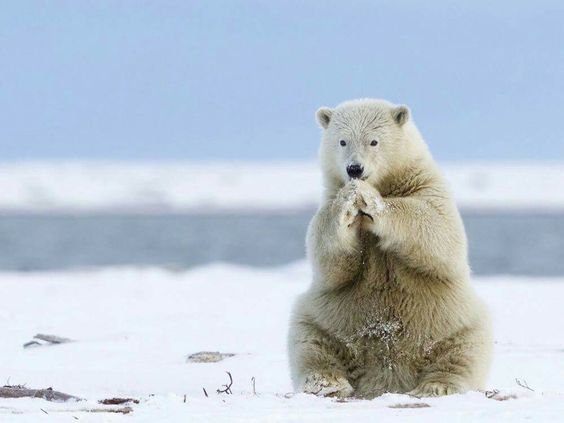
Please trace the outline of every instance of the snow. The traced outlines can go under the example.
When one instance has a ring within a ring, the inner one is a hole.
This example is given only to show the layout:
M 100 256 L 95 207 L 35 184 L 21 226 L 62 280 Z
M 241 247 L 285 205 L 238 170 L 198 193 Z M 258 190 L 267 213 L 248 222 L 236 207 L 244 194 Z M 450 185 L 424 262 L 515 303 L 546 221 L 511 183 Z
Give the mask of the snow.
M 287 210 L 314 208 L 321 193 L 321 178 L 316 162 L 278 162 L 212 162 L 208 163 L 174 162 L 85 162 L 78 161 L 47 162 L 0 163 L 0 212 L 106 212 L 119 211 L 152 212 Z M 564 163 L 441 163 L 460 207 L 481 210 L 487 209 L 564 210 Z
M 388 395 L 369 401 L 344 402 L 302 394 L 286 395 L 291 392 L 285 342 L 289 312 L 294 298 L 308 287 L 311 272 L 304 261 L 283 267 L 260 269 L 221 264 L 214 264 L 182 272 L 153 268 L 110 268 L 47 273 L 0 273 L 0 358 L 0 380 L 33 388 L 48 387 L 87 399 L 77 403 L 52 403 L 39 399 L 0 399 L 0 421 L 36 422 L 49 417 L 54 421 L 133 421 L 137 422 L 328 421 L 492 421 L 507 420 L 560 421 L 564 411 L 564 326 L 561 303 L 564 292 L 564 280 L 555 278 L 483 277 L 474 279 L 476 288 L 492 309 L 495 328 L 495 358 L 487 388 L 500 390 L 499 396 L 516 395 L 513 399 L 497 401 L 477 392 L 441 398 L 417 399 L 402 395 Z M 81 410 L 101 407 L 95 401 L 116 396 L 140 398 L 131 415 L 89 413 Z M 72 343 L 23 349 L 22 345 L 38 333 L 51 334 L 73 339 Z M 200 351 L 216 351 L 237 354 L 218 363 L 189 363 L 186 356 Z M 216 394 L 216 389 L 228 382 L 227 370 L 234 376 L 233 395 Z M 426 403 L 427 408 L 389 408 L 397 404 Z M 515 379 L 527 382 L 534 392 L 518 386 Z M 251 377 L 256 379 L 256 396 L 252 390 Z

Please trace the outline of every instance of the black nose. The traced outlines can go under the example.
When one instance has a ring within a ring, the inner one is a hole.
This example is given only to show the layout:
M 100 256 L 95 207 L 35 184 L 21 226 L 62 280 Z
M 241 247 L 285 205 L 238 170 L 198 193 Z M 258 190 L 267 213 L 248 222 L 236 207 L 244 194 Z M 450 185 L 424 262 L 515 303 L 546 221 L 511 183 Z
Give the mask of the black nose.
M 347 165 L 346 171 L 347 169 L 347 174 L 352 178 L 358 178 L 362 175 L 363 171 L 363 167 L 361 165 L 357 164 L 352 164 L 348 166 Z

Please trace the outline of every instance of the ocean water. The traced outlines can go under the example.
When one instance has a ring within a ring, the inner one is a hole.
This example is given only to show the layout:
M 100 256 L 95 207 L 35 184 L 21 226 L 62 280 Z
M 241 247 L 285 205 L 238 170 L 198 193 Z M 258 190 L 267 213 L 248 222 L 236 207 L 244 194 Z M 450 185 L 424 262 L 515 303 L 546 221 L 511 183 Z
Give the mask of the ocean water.
M 0 217 L 0 270 L 33 271 L 124 265 L 161 266 L 179 269 L 220 261 L 256 266 L 280 265 L 303 258 L 305 254 L 304 240 L 308 222 L 314 212 L 305 212 L 280 214 L 268 213 L 239 214 L 181 215 L 5 215 Z M 501 274 L 549 276 L 564 275 L 564 214 L 482 213 L 463 213 L 469 244 L 470 261 L 473 272 L 480 275 Z

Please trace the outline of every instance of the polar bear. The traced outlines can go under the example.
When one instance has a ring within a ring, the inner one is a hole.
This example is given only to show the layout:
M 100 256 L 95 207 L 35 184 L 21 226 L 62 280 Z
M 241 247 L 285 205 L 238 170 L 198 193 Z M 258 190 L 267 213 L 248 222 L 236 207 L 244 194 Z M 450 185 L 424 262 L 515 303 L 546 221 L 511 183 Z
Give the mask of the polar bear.
M 439 396 L 481 389 L 484 385 L 491 359 L 492 337 L 488 312 L 471 288 L 467 255 L 467 244 L 463 223 L 442 177 L 410 115 L 410 109 L 381 100 L 363 99 L 344 102 L 334 109 L 322 108 L 317 111 L 317 120 L 323 131 L 320 156 L 325 188 L 322 204 L 309 225 L 307 236 L 307 254 L 313 268 L 313 281 L 308 291 L 300 296 L 293 309 L 288 340 L 291 375 L 295 390 L 325 396 L 372 398 L 386 392 L 407 393 L 416 396 Z

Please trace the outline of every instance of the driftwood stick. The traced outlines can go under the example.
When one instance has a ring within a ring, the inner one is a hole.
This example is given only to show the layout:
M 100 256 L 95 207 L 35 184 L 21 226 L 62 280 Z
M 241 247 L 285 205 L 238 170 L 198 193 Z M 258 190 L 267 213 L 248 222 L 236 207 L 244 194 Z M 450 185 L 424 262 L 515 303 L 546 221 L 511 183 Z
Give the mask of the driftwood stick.
M 127 406 L 125 407 L 116 407 L 94 408 L 89 408 L 74 410 L 61 410 L 57 412 L 70 412 L 75 413 L 79 412 L 92 413 L 111 413 L 128 414 L 134 411 L 132 407 Z
M 60 337 L 55 335 L 43 334 L 36 334 L 31 341 L 28 342 L 23 345 L 24 348 L 27 348 L 35 346 L 40 346 L 57 345 L 70 342 L 73 342 L 73 340 L 68 338 Z
M 43 389 L 30 389 L 18 386 L 5 386 L 0 388 L 0 398 L 23 398 L 27 397 L 32 398 L 41 398 L 48 401 L 63 402 L 71 400 L 78 401 L 82 400 L 81 398 L 71 395 L 56 391 L 51 388 Z
M 117 407 L 109 406 L 102 408 L 93 408 L 71 409 L 67 410 L 63 409 L 56 409 L 47 411 L 43 409 L 39 409 L 46 414 L 65 413 L 71 413 L 75 414 L 82 413 L 111 413 L 128 414 L 133 412 L 133 408 L 128 406 L 124 407 Z M 23 414 L 23 412 L 18 410 L 4 407 L 5 408 L 0 408 L 0 415 L 7 414 Z M 78 419 L 76 416 L 75 418 L 77 421 Z
M 63 343 L 72 342 L 72 340 L 68 338 L 61 337 L 53 335 L 43 334 L 36 334 L 33 338 L 40 340 L 54 344 L 59 344 Z
M 137 399 L 131 398 L 123 398 L 115 397 L 113 398 L 112 398 L 100 400 L 97 402 L 104 405 L 121 405 L 129 403 L 139 404 L 141 402 Z
M 75 396 L 56 391 L 51 388 L 43 389 L 29 389 L 21 385 L 11 386 L 7 386 L 0 387 L 0 398 L 40 398 L 49 401 L 55 402 L 78 401 L 83 401 L 83 399 Z M 66 412 L 73 413 L 85 412 L 88 413 L 111 413 L 128 414 L 133 412 L 133 408 L 129 406 L 119 406 L 126 404 L 138 404 L 139 400 L 131 398 L 112 398 L 99 401 L 100 404 L 106 405 L 106 407 L 100 407 L 64 410 L 49 410 L 49 412 L 41 409 L 45 414 Z M 6 410 L 0 410 L 0 414 L 6 414 Z M 17 413 L 17 410 L 12 410 L 7 413 Z

